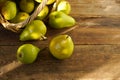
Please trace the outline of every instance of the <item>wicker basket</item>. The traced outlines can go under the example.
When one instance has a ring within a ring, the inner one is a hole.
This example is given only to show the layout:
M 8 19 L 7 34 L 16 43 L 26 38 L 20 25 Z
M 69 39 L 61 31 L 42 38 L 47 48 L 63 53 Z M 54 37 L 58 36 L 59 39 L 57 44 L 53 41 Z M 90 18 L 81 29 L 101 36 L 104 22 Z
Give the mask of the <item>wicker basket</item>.
M 1 13 L 0 14 L 0 22 L 4 28 L 10 30 L 14 32 L 20 32 L 22 28 L 24 28 L 26 24 L 30 23 L 31 21 L 35 19 L 42 9 L 43 9 L 46 4 L 48 0 L 43 0 L 38 6 L 35 10 L 30 16 L 29 18 L 22 22 L 18 23 L 10 23 L 9 21 L 5 20 Z M 54 11 L 55 10 L 57 5 L 60 0 L 56 0 L 52 6 L 51 12 L 52 11 Z

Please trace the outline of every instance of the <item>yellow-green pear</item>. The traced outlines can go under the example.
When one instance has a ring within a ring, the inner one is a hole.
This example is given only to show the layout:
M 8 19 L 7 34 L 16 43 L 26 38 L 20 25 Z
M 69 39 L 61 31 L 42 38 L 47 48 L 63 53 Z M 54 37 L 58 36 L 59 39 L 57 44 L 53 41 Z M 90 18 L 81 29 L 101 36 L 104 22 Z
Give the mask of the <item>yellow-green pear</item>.
M 49 5 L 55 2 L 55 0 L 48 0 L 47 5 Z M 43 1 L 41 0 L 35 0 L 36 2 L 41 3 Z
M 59 11 L 55 11 L 51 13 L 50 12 L 49 19 L 49 25 L 54 28 L 59 29 L 67 27 L 71 27 L 75 25 L 76 22 L 74 18 L 68 15 L 63 12 Z
M 48 6 L 45 6 L 39 14 L 38 13 L 37 19 L 43 20 L 48 14 L 49 13 L 49 9 Z
M 55 58 L 60 59 L 65 59 L 70 58 L 73 53 L 74 49 L 74 44 L 72 39 L 69 35 L 63 34 L 65 35 L 58 35 L 53 38 L 50 42 L 49 47 L 50 52 Z
M 18 12 L 16 16 L 11 20 L 10 21 L 10 22 L 15 23 L 21 22 L 25 20 L 29 17 L 29 14 L 25 12 Z
M 21 10 L 25 12 L 30 13 L 34 10 L 34 4 L 35 6 L 34 0 L 20 0 L 20 1 L 19 5 Z
M 38 54 L 40 51 L 40 49 L 34 45 L 32 44 L 24 44 L 20 46 L 19 47 L 17 51 L 17 59 L 21 62 L 25 64 L 29 64 L 33 63 L 36 59 L 38 55 Z
M 71 8 L 71 6 L 69 2 L 65 0 L 64 0 L 60 1 L 60 2 L 57 7 L 57 11 L 61 11 L 67 14 L 70 14 Z
M 1 12 L 5 19 L 7 20 L 11 20 L 12 19 L 16 16 L 17 12 L 17 10 L 16 3 L 12 1 L 6 1 L 4 5 L 2 7 Z
M 44 21 L 38 20 L 33 20 L 31 23 L 27 24 L 24 30 L 23 31 L 20 35 L 20 40 L 23 41 L 32 40 L 36 40 L 41 39 L 39 40 L 43 39 L 45 34 L 46 34 L 47 30 L 46 25 L 42 22 Z

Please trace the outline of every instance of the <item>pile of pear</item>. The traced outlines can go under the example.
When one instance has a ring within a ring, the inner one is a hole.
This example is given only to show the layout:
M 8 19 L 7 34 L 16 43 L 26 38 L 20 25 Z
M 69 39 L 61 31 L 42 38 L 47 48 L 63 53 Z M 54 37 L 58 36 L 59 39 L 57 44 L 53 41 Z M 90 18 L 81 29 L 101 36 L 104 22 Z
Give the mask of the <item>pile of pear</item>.
M 56 7 L 56 8 L 53 12 L 52 9 L 55 6 L 53 6 L 56 1 L 57 0 L 48 0 L 48 3 L 47 1 L 46 5 L 33 21 L 32 21 L 23 28 L 20 34 L 19 38 L 21 41 L 36 40 L 40 39 L 41 40 L 45 39 L 45 36 L 47 32 L 47 27 L 50 27 L 55 29 L 59 29 L 72 27 L 74 26 L 76 22 L 74 18 L 73 17 L 69 15 L 71 11 L 71 7 L 70 3 L 66 0 L 60 0 Z M 18 23 L 23 21 L 30 17 L 31 13 L 32 14 L 39 4 L 41 4 L 42 0 L 0 0 L 0 12 L 5 19 L 12 23 Z M 52 8 L 50 7 L 52 6 Z
M 70 3 L 66 0 L 59 0 L 55 5 L 56 0 L 48 0 L 45 7 L 42 10 L 35 18 L 35 19 L 26 25 L 25 26 L 20 33 L 19 38 L 20 41 L 38 40 L 42 40 L 47 38 L 45 36 L 46 34 L 48 29 L 46 28 L 50 27 L 54 29 L 58 29 L 69 28 L 74 26 L 76 22 L 74 18 L 73 17 L 69 15 L 71 11 L 71 7 Z M 42 0 L 0 0 L 0 12 L 4 18 L 5 19 L 10 22 L 13 23 L 18 23 L 24 21 L 30 17 L 32 13 L 33 13 L 39 4 L 41 4 Z M 57 59 L 65 59 L 70 58 L 74 51 L 74 43 L 71 37 L 72 36 L 66 35 L 68 34 L 64 34 L 62 35 L 58 35 L 54 37 L 53 37 L 49 43 L 48 47 L 51 54 Z M 42 49 L 32 44 L 24 44 L 18 47 L 16 56 L 19 61 L 25 64 L 29 64 L 34 62 L 37 58 L 39 52 L 40 54 L 41 50 Z

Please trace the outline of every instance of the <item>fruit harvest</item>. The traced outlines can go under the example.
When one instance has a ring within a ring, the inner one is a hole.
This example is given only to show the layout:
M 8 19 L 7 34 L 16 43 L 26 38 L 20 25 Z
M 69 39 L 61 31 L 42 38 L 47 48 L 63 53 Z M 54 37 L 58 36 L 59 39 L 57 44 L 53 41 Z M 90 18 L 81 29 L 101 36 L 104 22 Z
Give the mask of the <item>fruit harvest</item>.
M 74 26 L 76 23 L 75 19 L 70 15 L 72 8 L 69 2 L 70 1 L 64 0 L 0 0 L 0 25 L 1 23 L 3 27 L 14 32 L 19 32 L 19 40 L 22 42 L 26 41 L 26 42 L 38 40 L 44 40 L 50 37 L 48 35 L 46 38 L 47 31 L 50 29 L 54 29 L 58 30 L 66 28 L 67 29 L 68 29 Z M 71 37 L 72 36 L 70 36 L 66 34 L 61 34 L 63 35 L 58 35 L 52 38 L 49 44 L 48 45 L 51 55 L 58 59 L 66 59 L 70 57 L 73 53 L 74 49 L 74 43 Z M 23 63 L 27 64 L 32 63 L 36 60 L 38 53 L 40 53 L 40 48 L 38 48 L 38 47 L 28 43 L 29 44 L 24 44 L 20 46 L 19 47 L 17 50 L 17 59 Z M 47 28 L 50 27 L 49 29 Z

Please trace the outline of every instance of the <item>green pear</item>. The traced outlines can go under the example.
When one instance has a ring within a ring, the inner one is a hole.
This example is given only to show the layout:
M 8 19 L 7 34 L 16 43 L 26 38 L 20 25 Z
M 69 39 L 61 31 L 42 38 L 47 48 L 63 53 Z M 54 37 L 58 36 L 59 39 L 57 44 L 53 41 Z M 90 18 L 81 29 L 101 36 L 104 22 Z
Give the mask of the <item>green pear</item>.
M 36 18 L 37 19 L 42 20 L 48 15 L 49 11 L 48 5 L 47 7 L 46 5 L 38 15 Z
M 64 35 L 66 34 L 62 35 L 59 35 L 55 37 L 50 41 L 49 48 L 50 52 L 55 58 L 60 59 L 66 59 L 70 57 L 73 53 L 74 49 L 74 44 L 72 38 L 68 35 Z
M 11 20 L 10 21 L 10 22 L 15 23 L 21 22 L 25 20 L 29 17 L 29 14 L 25 12 L 18 12 L 16 16 Z
M 59 11 L 56 11 L 52 12 L 49 16 L 49 25 L 54 28 L 59 29 L 67 27 L 73 27 L 71 26 L 75 25 L 76 22 L 74 18 L 68 15 L 63 12 Z
M 40 39 L 41 40 L 45 38 L 44 35 L 46 34 L 47 30 L 46 25 L 42 22 L 44 21 L 38 20 L 33 20 L 31 23 L 27 24 L 25 28 L 21 34 L 20 35 L 20 40 L 23 41 L 32 40 L 36 40 Z
M 67 14 L 69 14 L 71 10 L 71 6 L 69 2 L 65 0 L 61 0 L 63 1 L 60 1 L 57 7 L 57 11 L 61 11 Z
M 19 5 L 21 10 L 28 13 L 31 13 L 34 9 L 35 3 L 34 5 L 34 0 L 20 0 L 20 1 Z
M 25 64 L 29 64 L 34 62 L 36 60 L 37 56 L 40 51 L 41 50 L 37 47 L 31 44 L 24 44 L 20 46 L 17 51 L 17 59 L 21 62 Z
M 48 0 L 47 5 L 49 5 L 55 2 L 55 0 Z M 41 3 L 43 1 L 41 0 L 35 0 L 36 2 Z
M 5 19 L 7 20 L 11 20 L 12 19 L 16 16 L 17 12 L 17 10 L 16 3 L 12 1 L 6 1 L 4 5 L 2 7 L 1 12 Z

